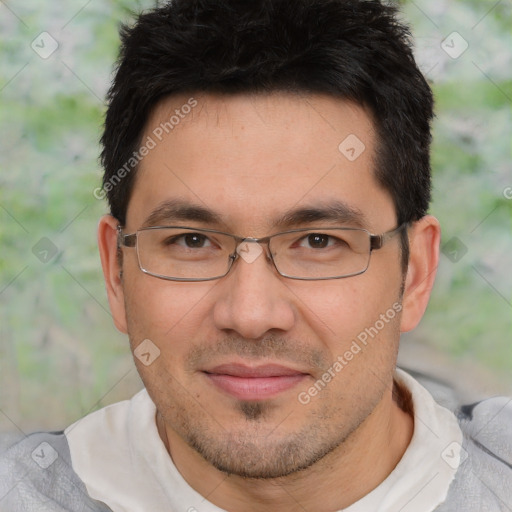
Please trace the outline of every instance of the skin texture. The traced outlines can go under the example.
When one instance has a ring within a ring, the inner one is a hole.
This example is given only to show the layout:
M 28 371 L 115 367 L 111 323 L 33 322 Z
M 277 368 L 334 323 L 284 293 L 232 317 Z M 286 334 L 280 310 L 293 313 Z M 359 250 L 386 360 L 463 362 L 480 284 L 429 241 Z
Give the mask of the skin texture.
M 229 275 L 215 281 L 191 283 L 166 281 L 141 273 L 134 248 L 123 248 L 122 279 L 116 252 L 116 220 L 107 215 L 100 220 L 98 239 L 111 310 L 118 330 L 129 334 L 132 350 L 148 338 L 160 349 L 160 356 L 147 367 L 134 357 L 143 381 L 158 410 L 157 423 L 161 437 L 178 469 L 191 486 L 218 506 L 230 511 L 297 510 L 333 511 L 347 507 L 379 485 L 395 467 L 408 446 L 413 432 L 413 418 L 401 409 L 393 397 L 393 378 L 400 333 L 415 328 L 426 308 L 437 265 L 440 232 L 437 220 L 428 215 L 409 228 L 411 254 L 407 276 L 401 273 L 399 236 L 372 254 L 369 269 L 359 276 L 327 281 L 296 281 L 279 276 L 264 253 L 250 264 L 239 257 Z M 373 174 L 374 128 L 369 114 L 358 106 L 329 96 L 276 93 L 269 95 L 195 95 L 197 106 L 142 159 L 128 209 L 125 233 L 137 231 L 156 206 L 167 200 L 185 201 L 215 211 L 220 217 L 215 223 L 170 219 L 167 224 L 212 228 L 247 237 L 262 237 L 284 230 L 274 222 L 286 211 L 300 207 L 320 207 L 333 200 L 341 201 L 363 214 L 362 226 L 377 234 L 396 228 L 395 208 L 389 194 L 376 181 Z M 239 400 L 214 386 L 203 371 L 220 364 L 235 362 L 253 366 L 276 362 L 305 374 L 297 385 L 266 400 Z M 299 392 L 308 390 L 351 344 L 353 340 L 399 302 L 403 308 L 306 406 L 297 399 Z M 160 103 L 148 121 L 144 139 L 191 96 L 175 96 Z M 367 149 L 354 161 L 349 161 L 337 148 L 349 134 L 356 134 Z M 347 225 L 319 220 L 314 224 L 331 227 Z

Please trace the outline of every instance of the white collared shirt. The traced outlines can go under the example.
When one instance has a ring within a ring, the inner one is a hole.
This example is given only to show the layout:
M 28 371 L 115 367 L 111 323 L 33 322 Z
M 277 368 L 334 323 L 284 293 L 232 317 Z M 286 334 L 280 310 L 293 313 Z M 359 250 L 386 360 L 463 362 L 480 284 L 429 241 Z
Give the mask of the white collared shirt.
M 222 512 L 222 510 L 205 499 L 188 484 L 177 470 L 158 433 L 155 420 L 156 408 L 146 391 L 142 390 L 131 399 L 108 406 L 89 415 L 67 428 L 65 432 L 69 445 L 73 469 L 84 483 L 91 497 L 106 504 L 115 512 Z M 411 391 L 414 410 L 414 431 L 412 439 L 401 460 L 389 476 L 376 489 L 343 511 L 347 512 L 431 512 L 444 502 L 461 461 L 462 432 L 453 413 L 436 403 L 430 393 L 405 372 L 398 369 L 394 378 Z

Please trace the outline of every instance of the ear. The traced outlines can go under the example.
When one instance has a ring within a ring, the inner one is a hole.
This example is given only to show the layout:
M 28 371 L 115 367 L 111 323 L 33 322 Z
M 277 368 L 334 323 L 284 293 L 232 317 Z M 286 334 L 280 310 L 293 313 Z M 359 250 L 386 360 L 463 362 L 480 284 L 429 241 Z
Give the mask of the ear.
M 409 230 L 409 237 L 410 255 L 402 303 L 403 307 L 401 319 L 401 332 L 406 332 L 415 328 L 421 320 L 426 309 L 434 282 L 439 260 L 440 228 L 439 222 L 435 217 L 427 215 L 414 223 Z
M 110 308 L 116 328 L 123 333 L 127 333 L 126 313 L 125 308 L 123 283 L 121 277 L 121 268 L 118 261 L 117 236 L 118 238 L 117 227 L 119 223 L 117 219 L 109 215 L 105 215 L 100 220 L 98 227 L 98 243 L 104 277 Z

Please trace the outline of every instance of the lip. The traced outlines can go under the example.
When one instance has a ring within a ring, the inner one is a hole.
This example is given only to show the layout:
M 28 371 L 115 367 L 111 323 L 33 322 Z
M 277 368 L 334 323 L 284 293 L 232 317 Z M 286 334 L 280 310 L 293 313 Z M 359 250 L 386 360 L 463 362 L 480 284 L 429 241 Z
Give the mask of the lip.
M 288 367 L 276 364 L 269 364 L 253 367 L 248 366 L 236 363 L 228 363 L 214 367 L 203 372 L 209 380 L 218 388 L 233 397 L 242 400 L 262 400 L 272 398 L 292 388 L 308 376 L 308 374 L 302 372 Z

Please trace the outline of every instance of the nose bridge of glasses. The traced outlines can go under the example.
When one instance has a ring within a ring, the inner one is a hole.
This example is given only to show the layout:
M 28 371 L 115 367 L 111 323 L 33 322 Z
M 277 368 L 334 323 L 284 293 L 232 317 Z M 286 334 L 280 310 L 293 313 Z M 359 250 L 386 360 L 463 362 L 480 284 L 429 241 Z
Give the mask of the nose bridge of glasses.
M 267 259 L 272 259 L 269 248 L 270 237 L 257 238 L 251 237 L 243 237 L 237 238 L 236 254 L 249 263 L 251 263 L 263 252 L 265 252 Z

